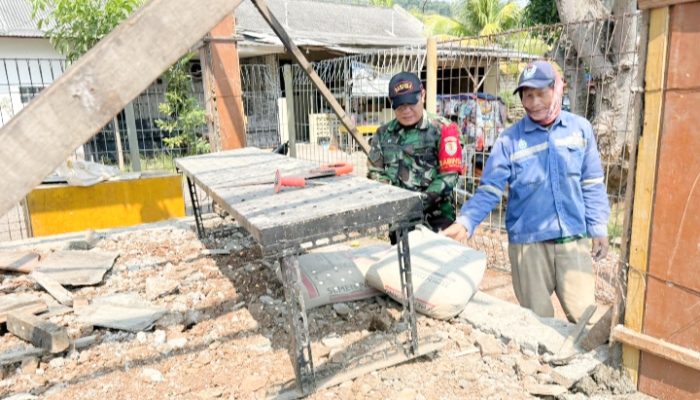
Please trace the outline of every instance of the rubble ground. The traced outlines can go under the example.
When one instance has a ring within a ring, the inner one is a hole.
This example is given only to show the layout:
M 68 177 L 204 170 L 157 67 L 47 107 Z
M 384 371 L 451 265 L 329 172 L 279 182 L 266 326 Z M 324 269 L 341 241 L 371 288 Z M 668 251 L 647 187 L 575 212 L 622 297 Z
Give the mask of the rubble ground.
M 295 377 L 288 354 L 288 331 L 283 290 L 274 273 L 275 260 L 262 259 L 255 241 L 233 222 L 207 218 L 209 236 L 200 242 L 190 224 L 180 221 L 100 234 L 94 249 L 120 253 L 114 265 L 98 286 L 68 287 L 76 298 L 92 299 L 111 294 L 133 293 L 168 311 L 149 329 L 135 333 L 94 327 L 79 321 L 75 311 L 47 317 L 50 321 L 66 328 L 71 339 L 95 335 L 95 343 L 85 348 L 31 358 L 8 365 L 1 370 L 0 397 L 56 399 L 88 399 L 103 398 L 126 399 L 257 399 L 276 396 Z M 312 394 L 309 399 L 528 399 L 537 396 L 566 399 L 603 398 L 645 399 L 618 370 L 602 365 L 568 389 L 554 382 L 552 368 L 539 353 L 525 352 L 515 343 L 483 332 L 458 318 L 442 321 L 418 316 L 419 337 L 438 337 L 446 343 L 442 350 L 407 363 L 379 370 Z M 367 300 L 319 307 L 308 312 L 314 365 L 344 364 L 364 352 L 382 346 L 391 346 L 406 326 L 401 319 L 401 306 L 384 295 Z M 26 275 L 4 273 L 0 294 L 39 292 L 51 309 L 58 304 Z M 45 255 L 70 245 L 65 241 L 29 241 L 21 247 Z M 0 342 L 0 354 L 28 347 L 27 343 L 4 330 Z

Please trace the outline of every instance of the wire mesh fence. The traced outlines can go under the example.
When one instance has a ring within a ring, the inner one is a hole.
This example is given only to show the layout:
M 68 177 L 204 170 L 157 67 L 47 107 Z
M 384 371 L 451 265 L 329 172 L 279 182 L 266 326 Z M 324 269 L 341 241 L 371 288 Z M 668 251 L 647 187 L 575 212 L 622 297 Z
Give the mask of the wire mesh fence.
M 619 243 L 625 212 L 624 199 L 630 159 L 641 113 L 641 89 L 638 34 L 641 15 L 634 14 L 586 22 L 531 28 L 482 37 L 462 38 L 439 42 L 434 62 L 437 66 L 436 113 L 460 126 L 467 170 L 457 189 L 458 206 L 475 192 L 492 145 L 502 132 L 525 114 L 519 99 L 513 92 L 521 70 L 532 60 L 545 58 L 556 63 L 566 83 L 562 107 L 589 119 L 594 127 L 605 170 L 605 179 L 612 208 L 609 230 L 613 243 Z M 366 175 L 366 156 L 333 113 L 330 106 L 299 65 L 291 66 L 291 83 L 279 78 L 285 73 L 274 64 L 241 64 L 241 88 L 246 121 L 246 140 L 250 146 L 273 148 L 282 143 L 289 143 L 292 156 L 321 163 L 344 161 L 353 162 L 356 175 Z M 427 86 L 427 48 L 423 46 L 380 50 L 316 62 L 314 68 L 357 127 L 360 134 L 368 141 L 380 125 L 392 119 L 393 113 L 387 96 L 389 79 L 397 72 L 406 71 L 417 73 Z M 63 60 L 13 60 L 0 60 L 0 120 L 3 124 L 64 71 Z M 182 153 L 182 149 L 169 149 L 162 140 L 170 136 L 157 127 L 155 120 L 164 117 L 157 106 L 165 99 L 165 82 L 159 80 L 132 102 L 142 169 L 173 169 L 172 159 Z M 120 114 L 83 147 L 85 159 L 116 165 L 121 157 L 128 167 L 131 160 L 126 132 L 129 123 L 124 112 Z M 488 251 L 492 266 L 507 268 L 505 222 L 506 201 L 502 201 L 483 223 L 471 245 Z M 14 237 L 30 234 L 30 227 L 21 224 L 26 213 L 19 211 L 12 220 L 0 219 L 0 240 L 11 230 Z M 192 90 L 203 105 L 204 93 L 200 69 L 193 65 L 194 79 Z M 288 123 L 290 116 L 294 120 L 292 133 Z M 292 87 L 293 96 L 289 96 L 287 85 Z
M 246 145 L 250 147 L 267 148 L 274 148 L 280 146 L 278 100 L 282 97 L 279 82 L 279 77 L 277 69 L 267 64 L 241 64 L 240 69 L 243 105 L 246 118 L 245 128 L 246 132 Z
M 397 72 L 408 71 L 420 74 L 425 67 L 425 48 L 398 48 L 321 61 L 314 64 L 314 68 L 334 97 L 341 105 L 356 125 L 359 133 L 368 141 L 379 126 L 393 119 L 393 113 L 389 102 L 387 89 L 390 78 Z M 331 109 L 330 105 L 313 85 L 310 79 L 300 67 L 295 65 L 292 70 L 295 145 L 291 152 L 295 157 L 323 163 L 343 161 L 353 162 L 355 169 L 354 173 L 363 177 L 366 173 L 366 156 Z M 289 133 L 283 123 L 282 137 L 288 141 Z
M 174 158 L 183 154 L 184 149 L 168 147 L 163 140 L 173 135 L 157 127 L 156 120 L 169 118 L 160 111 L 159 106 L 165 99 L 166 83 L 163 79 L 158 79 L 132 102 L 133 108 L 133 121 L 122 111 L 86 143 L 75 151 L 71 158 L 97 162 L 108 165 L 119 165 L 121 159 L 127 172 L 132 169 L 131 146 L 138 146 L 139 161 L 141 170 L 165 170 L 174 171 Z M 64 59 L 0 59 L 0 124 L 5 124 L 43 90 L 62 75 L 66 67 Z M 0 241 L 23 239 L 32 236 L 27 207 L 24 201 L 0 218 Z M 193 78 L 191 91 L 198 98 L 200 105 L 204 103 L 204 93 L 201 78 L 201 70 L 198 66 L 199 61 L 193 60 L 189 68 Z M 129 124 L 135 127 L 136 143 L 130 143 L 127 134 Z M 202 126 L 201 133 L 207 128 Z
M 133 164 L 131 146 L 137 146 L 142 170 L 164 170 L 175 171 L 174 159 L 186 153 L 186 148 L 168 146 L 164 140 L 177 134 L 177 132 L 170 133 L 160 128 L 157 123 L 158 120 L 165 120 L 172 117 L 163 113 L 158 106 L 166 100 L 167 82 L 160 77 L 135 99 L 132 101 L 133 111 L 133 121 L 130 121 L 127 113 L 123 110 L 109 123 L 104 127 L 89 141 L 84 146 L 85 156 L 87 160 L 101 163 L 107 165 L 119 165 L 121 159 L 127 170 L 131 170 Z M 200 106 L 204 108 L 204 92 L 201 75 L 194 75 L 190 90 L 192 95 L 196 97 Z M 130 122 L 135 126 L 135 135 L 137 143 L 130 143 L 127 133 Z M 203 125 L 198 130 L 198 134 L 204 134 L 207 126 Z
M 24 108 L 29 102 L 63 73 L 65 66 L 64 60 L 45 58 L 38 59 L 16 58 L 0 59 L 0 126 L 4 126 L 7 122 Z M 29 223 L 24 201 L 17 205 L 5 215 L 0 216 L 0 240 L 16 240 L 31 237 L 31 227 Z
M 507 32 L 497 35 L 456 39 L 439 42 L 437 48 L 437 84 L 436 113 L 456 123 L 462 135 L 466 171 L 456 191 L 458 207 L 474 194 L 494 142 L 507 128 L 525 115 L 519 97 L 513 94 L 520 73 L 532 60 L 547 59 L 554 63 L 565 81 L 562 108 L 585 117 L 592 123 L 600 151 L 612 213 L 609 222 L 609 233 L 614 247 L 620 244 L 625 214 L 625 198 L 630 159 L 634 154 L 641 110 L 642 87 L 638 40 L 642 14 L 629 14 L 621 16 L 569 24 L 537 27 Z M 315 70 L 357 125 L 359 133 L 369 139 L 379 125 L 394 118 L 388 99 L 388 81 L 395 72 L 404 71 L 416 72 L 426 83 L 426 48 L 390 50 L 323 61 L 314 64 Z M 300 68 L 294 67 L 293 71 L 295 131 L 297 135 L 294 156 L 320 162 L 343 160 L 355 163 L 356 174 L 365 175 L 367 160 L 330 110 L 330 107 Z M 481 225 L 470 245 L 488 251 L 491 266 L 509 268 L 505 227 L 505 197 Z M 606 275 L 612 274 L 612 267 L 607 267 Z M 599 280 L 611 282 L 612 276 Z
M 485 37 L 468 38 L 441 43 L 438 47 L 438 113 L 459 123 L 464 138 L 468 167 L 457 202 L 466 201 L 474 193 L 494 141 L 505 129 L 524 115 L 519 98 L 513 95 L 519 74 L 528 62 L 534 59 L 546 59 L 555 63 L 566 84 L 561 108 L 585 117 L 592 123 L 601 155 L 608 195 L 612 210 L 608 228 L 613 245 L 620 245 L 625 213 L 625 195 L 630 159 L 633 155 L 641 108 L 641 88 L 638 34 L 641 19 L 639 13 L 571 24 L 538 27 Z M 478 239 L 495 261 L 504 260 L 503 267 L 507 267 L 507 239 L 504 233 L 504 216 L 507 202 L 502 201 L 482 225 L 483 234 Z M 612 274 L 611 266 L 606 274 Z

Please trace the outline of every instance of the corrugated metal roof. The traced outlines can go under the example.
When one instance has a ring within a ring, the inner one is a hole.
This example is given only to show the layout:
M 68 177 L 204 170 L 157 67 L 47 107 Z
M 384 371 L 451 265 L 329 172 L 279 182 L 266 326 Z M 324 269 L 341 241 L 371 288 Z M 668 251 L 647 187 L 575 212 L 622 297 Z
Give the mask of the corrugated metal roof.
M 303 0 L 269 0 L 268 5 L 275 16 L 285 27 L 293 39 L 317 42 L 331 45 L 364 46 L 397 46 L 421 44 L 425 42 L 422 23 L 400 7 L 386 8 L 319 1 Z M 29 0 L 0 0 L 0 36 L 11 37 L 44 37 L 43 33 L 31 18 L 31 6 Z M 243 33 L 247 31 L 274 34 L 250 1 L 246 0 L 235 10 L 238 32 Z
M 330 45 L 367 46 L 398 46 L 424 44 L 425 40 L 422 23 L 400 7 L 387 8 L 306 0 L 268 0 L 268 6 L 275 17 L 285 28 L 294 40 L 304 39 L 317 41 Z M 250 0 L 246 0 L 235 10 L 237 33 L 256 32 L 274 34 Z
M 0 36 L 8 37 L 44 37 L 44 33 L 37 28 L 37 24 L 31 19 L 31 6 L 28 0 L 0 0 Z

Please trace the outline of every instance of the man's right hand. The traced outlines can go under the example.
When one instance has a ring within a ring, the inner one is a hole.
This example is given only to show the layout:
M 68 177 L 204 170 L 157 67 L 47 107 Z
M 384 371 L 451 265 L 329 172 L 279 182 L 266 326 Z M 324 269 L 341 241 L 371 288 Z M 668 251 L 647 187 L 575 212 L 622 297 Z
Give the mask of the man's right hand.
M 450 238 L 457 241 L 461 242 L 467 239 L 468 233 L 467 229 L 462 225 L 458 223 L 453 223 L 452 225 L 448 226 L 445 230 L 441 231 L 441 234 Z

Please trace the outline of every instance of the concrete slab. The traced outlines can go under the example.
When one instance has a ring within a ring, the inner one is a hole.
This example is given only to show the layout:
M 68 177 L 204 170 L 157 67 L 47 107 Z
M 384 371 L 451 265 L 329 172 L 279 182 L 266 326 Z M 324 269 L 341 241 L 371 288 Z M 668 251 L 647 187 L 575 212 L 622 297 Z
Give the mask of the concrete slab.
M 552 372 L 553 379 L 558 384 L 568 388 L 583 378 L 590 375 L 596 367 L 605 362 L 609 357 L 609 353 L 607 345 L 603 345 L 590 352 L 581 354 L 572 359 L 567 365 L 555 367 Z
M 133 293 L 125 293 L 95 298 L 91 305 L 75 310 L 79 321 L 94 326 L 137 332 L 149 329 L 167 310 L 152 305 L 152 304 L 143 300 L 137 295 Z
M 566 338 L 575 326 L 567 321 L 550 318 L 540 318 L 532 311 L 494 297 L 479 291 L 470 301 L 458 318 L 471 324 L 481 331 L 516 342 L 523 351 L 530 351 L 536 354 L 548 353 L 554 354 L 560 349 Z
M 30 273 L 37 265 L 39 261 L 39 255 L 33 252 L 25 251 L 0 251 L 0 270 L 12 272 Z
M 77 286 L 94 285 L 101 282 L 105 273 L 113 266 L 118 254 L 113 252 L 85 251 L 58 251 L 48 255 L 40 261 L 36 270 L 52 278 L 59 283 L 63 285 Z

